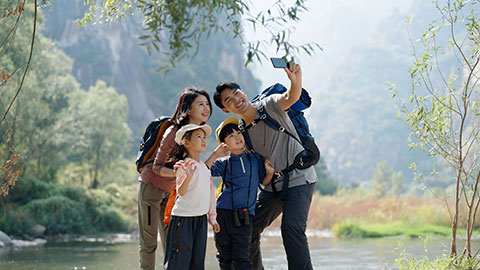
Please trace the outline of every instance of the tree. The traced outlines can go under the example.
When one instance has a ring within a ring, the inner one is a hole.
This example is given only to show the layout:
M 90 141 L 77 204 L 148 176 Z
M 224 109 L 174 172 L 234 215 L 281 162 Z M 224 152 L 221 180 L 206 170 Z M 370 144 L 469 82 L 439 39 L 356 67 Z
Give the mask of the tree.
M 464 204 L 468 210 L 466 217 L 466 242 L 463 255 L 472 256 L 471 249 L 471 239 L 480 202 L 478 186 L 480 181 L 479 137 L 480 131 L 480 115 L 479 106 L 480 94 L 478 84 L 479 80 L 480 44 L 480 16 L 479 1 L 445 0 L 437 0 L 435 5 L 442 20 L 432 22 L 422 36 L 418 45 L 412 41 L 413 53 L 415 60 L 411 68 L 410 73 L 412 80 L 412 93 L 407 103 L 392 85 L 393 96 L 399 99 L 401 105 L 400 117 L 410 130 L 410 147 L 416 147 L 427 152 L 432 156 L 442 158 L 455 169 L 455 177 L 454 212 L 451 217 L 452 227 L 451 255 L 457 255 L 456 235 L 460 217 L 459 212 L 460 204 Z M 417 51 L 420 46 L 421 52 Z
M 382 162 L 377 163 L 377 165 L 373 172 L 373 177 L 371 181 L 371 186 L 373 194 L 377 197 L 381 197 L 385 196 L 390 189 L 391 185 L 390 180 L 392 173 L 386 161 L 382 161 Z
M 45 181 L 54 181 L 55 174 L 64 161 L 63 152 L 57 148 L 56 140 L 59 135 L 55 129 L 58 113 L 67 106 L 66 95 L 72 91 L 79 90 L 79 86 L 72 75 L 72 62 L 64 53 L 57 49 L 52 41 L 39 34 L 32 37 L 32 27 L 36 23 L 40 28 L 44 21 L 40 15 L 36 15 L 33 5 L 19 7 L 22 1 L 10 1 L 0 0 L 0 6 L 7 7 L 11 4 L 15 4 L 15 9 L 9 10 L 18 10 L 17 14 L 4 17 L 0 20 L 0 29 L 8 29 L 10 23 L 18 19 L 14 29 L 15 39 L 7 32 L 0 32 L 0 39 L 8 41 L 0 49 L 0 68 L 7 79 L 0 84 L 0 113 L 4 118 L 0 127 L 0 157 L 5 160 L 4 183 L 2 190 L 3 195 L 8 194 L 8 186 L 13 186 L 20 173 L 25 177 L 32 176 Z M 20 73 L 25 69 L 29 65 L 28 80 Z M 36 57 L 29 58 L 30 51 Z M 31 47 L 33 37 L 36 45 Z M 18 95 L 20 89 L 23 89 L 22 95 Z M 14 16 L 22 16 L 22 20 Z M 35 21 L 29 20 L 33 17 Z
M 322 195 L 331 195 L 336 193 L 338 189 L 339 185 L 339 184 L 331 175 L 326 163 L 323 158 L 320 158 L 319 162 L 314 166 L 317 176 L 319 180 L 316 184 L 315 187 L 316 190 L 319 190 Z
M 267 45 L 275 44 L 277 53 L 281 52 L 287 55 L 294 55 L 304 50 L 309 55 L 317 49 L 321 49 L 317 43 L 310 43 L 298 45 L 294 44 L 290 41 L 290 35 L 294 30 L 293 23 L 300 21 L 300 14 L 307 10 L 304 0 L 297 0 L 288 8 L 282 1 L 278 1 L 270 8 L 253 14 L 253 2 L 245 0 L 222 0 L 210 1 L 206 0 L 196 1 L 182 0 L 172 1 L 168 0 L 156 1 L 139 0 L 135 1 L 129 0 L 83 0 L 91 7 L 82 19 L 77 22 L 81 24 L 96 22 L 110 22 L 132 14 L 136 9 L 143 15 L 146 34 L 139 37 L 150 50 L 150 44 L 158 51 L 164 52 L 169 57 L 170 67 L 165 66 L 160 69 L 167 69 L 175 66 L 176 60 L 195 55 L 199 48 L 201 42 L 213 32 L 222 31 L 231 32 L 235 38 L 239 38 L 246 49 L 246 65 L 255 60 L 261 61 L 261 57 L 267 58 L 264 52 Z M 267 33 L 269 38 L 255 41 L 246 41 L 244 37 L 244 30 L 245 26 L 251 26 L 255 32 L 260 28 Z
M 402 172 L 392 172 L 391 179 L 391 194 L 398 196 L 401 194 L 402 194 L 404 188 L 405 178 Z
M 69 97 L 69 102 L 70 106 L 60 114 L 59 131 L 63 136 L 59 142 L 66 149 L 68 159 L 79 164 L 86 164 L 90 175 L 92 188 L 96 188 L 100 185 L 99 178 L 100 174 L 106 170 L 113 162 L 123 158 L 125 153 L 130 149 L 129 140 L 131 136 L 131 132 L 127 124 L 127 115 L 128 107 L 126 97 L 117 93 L 114 88 L 108 87 L 104 81 L 98 81 L 95 85 L 90 87 L 89 91 L 77 91 L 72 93 Z

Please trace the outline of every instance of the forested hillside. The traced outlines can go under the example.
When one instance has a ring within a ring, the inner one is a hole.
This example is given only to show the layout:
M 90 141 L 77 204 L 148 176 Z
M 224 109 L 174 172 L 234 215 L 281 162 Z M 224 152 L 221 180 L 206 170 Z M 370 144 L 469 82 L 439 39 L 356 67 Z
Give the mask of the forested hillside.
M 399 107 L 398 102 L 392 98 L 392 94 L 388 89 L 387 83 L 395 84 L 401 96 L 408 98 L 411 92 L 410 68 L 414 63 L 413 52 L 407 31 L 408 25 L 411 32 L 412 42 L 416 44 L 431 20 L 438 18 L 433 2 L 427 1 L 414 1 L 406 11 L 392 10 L 387 14 L 377 14 L 381 19 L 376 27 L 366 36 L 361 38 L 363 43 L 358 42 L 359 36 L 353 30 L 358 29 L 359 25 L 353 25 L 351 20 L 345 25 L 328 24 L 330 28 L 320 27 L 326 35 L 336 41 L 337 46 L 329 46 L 314 62 L 315 74 L 306 72 L 306 80 L 313 87 L 314 107 L 308 115 L 316 120 L 312 123 L 315 135 L 320 144 L 329 169 L 335 179 L 344 184 L 367 181 L 372 178 L 373 170 L 379 162 L 386 161 L 389 167 L 395 171 L 401 171 L 410 183 L 413 175 L 408 163 L 416 162 L 420 169 L 428 173 L 436 161 L 428 158 L 426 154 L 414 149 L 409 151 L 408 138 L 409 132 L 403 123 L 397 119 Z M 440 58 L 441 64 L 455 68 L 453 60 Z M 369 8 L 358 3 L 361 14 L 366 13 Z M 356 45 L 352 47 L 345 43 L 353 38 Z M 355 12 L 346 10 L 341 13 L 346 16 Z M 353 32 L 342 32 L 341 29 L 349 29 Z M 411 18 L 411 23 L 407 25 L 407 18 Z M 331 2 L 332 7 L 337 5 Z M 342 59 L 334 62 L 333 59 Z M 344 0 L 343 5 L 347 5 Z

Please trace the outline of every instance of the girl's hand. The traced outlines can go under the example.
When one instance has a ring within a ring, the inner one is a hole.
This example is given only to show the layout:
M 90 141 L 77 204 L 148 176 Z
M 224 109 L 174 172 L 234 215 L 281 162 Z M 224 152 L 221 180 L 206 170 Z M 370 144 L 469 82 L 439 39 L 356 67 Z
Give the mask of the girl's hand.
M 222 143 L 218 145 L 214 151 L 214 155 L 218 158 L 219 157 L 227 156 L 229 151 L 229 148 L 227 144 L 223 143 Z
M 267 158 L 264 163 L 265 164 L 265 168 L 268 176 L 269 175 L 274 174 L 275 170 L 272 165 L 270 161 Z
M 179 160 L 181 161 L 177 161 L 174 165 L 173 168 L 175 174 L 179 168 L 183 168 L 182 167 L 185 163 L 185 161 L 183 160 Z
M 212 224 L 212 228 L 215 233 L 216 233 L 220 232 L 220 227 L 218 223 L 217 223 L 213 225 Z
M 186 160 L 188 161 L 184 161 L 182 165 L 181 163 L 180 169 L 181 167 L 185 172 L 187 177 L 192 177 L 196 169 L 196 165 L 193 160 Z

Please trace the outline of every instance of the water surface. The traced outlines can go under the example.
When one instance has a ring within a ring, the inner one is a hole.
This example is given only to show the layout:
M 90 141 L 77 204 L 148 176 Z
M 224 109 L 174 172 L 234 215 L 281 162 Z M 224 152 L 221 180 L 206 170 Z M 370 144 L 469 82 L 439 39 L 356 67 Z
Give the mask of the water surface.
M 108 244 L 109 243 L 87 242 L 48 243 L 44 246 L 19 248 L 0 248 L 0 270 L 60 270 L 68 269 L 81 270 L 85 269 L 98 270 L 125 270 L 138 269 L 138 242 L 135 240 L 124 243 Z M 422 239 L 396 238 L 366 239 L 342 239 L 319 237 L 309 237 L 312 260 L 315 269 L 390 269 L 394 261 L 402 251 L 421 257 L 426 256 L 433 258 L 449 251 L 449 238 L 429 238 L 426 242 Z M 264 265 L 266 269 L 287 269 L 285 253 L 279 236 L 274 235 L 262 238 L 262 251 L 264 259 Z M 209 236 L 207 250 L 206 269 L 218 269 L 213 239 Z M 480 240 L 476 240 L 473 245 L 476 251 L 480 246 Z M 160 249 L 157 253 L 158 258 L 164 258 Z M 463 244 L 460 240 L 459 248 L 463 248 Z

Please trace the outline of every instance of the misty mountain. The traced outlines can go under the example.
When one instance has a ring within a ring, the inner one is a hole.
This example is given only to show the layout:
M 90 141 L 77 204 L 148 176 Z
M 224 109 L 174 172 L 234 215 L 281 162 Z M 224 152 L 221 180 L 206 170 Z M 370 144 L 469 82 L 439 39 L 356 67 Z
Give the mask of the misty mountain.
M 356 38 L 355 45 L 350 47 L 343 42 L 349 38 L 338 39 L 338 48 L 334 47 L 324 51 L 320 57 L 325 61 L 318 65 L 316 79 L 308 78 L 310 86 L 315 84 L 319 88 L 314 91 L 314 106 L 309 113 L 310 117 L 315 116 L 312 126 L 314 134 L 322 149 L 324 158 L 333 177 L 342 183 L 349 183 L 369 180 L 377 163 L 385 160 L 394 171 L 401 171 L 408 179 L 412 177 L 412 171 L 409 167 L 408 162 L 415 162 L 428 173 L 434 161 L 415 148 L 409 151 L 408 139 L 409 133 L 404 123 L 398 120 L 399 101 L 392 99 L 392 94 L 388 89 L 387 82 L 394 84 L 402 97 L 408 98 L 411 93 L 411 81 L 409 69 L 414 63 L 413 52 L 407 31 L 406 18 L 411 17 L 410 29 L 413 43 L 417 40 L 426 29 L 430 21 L 438 18 L 438 12 L 430 1 L 414 1 L 407 10 L 392 9 L 388 14 L 383 14 L 376 27 L 363 39 L 363 43 L 358 43 L 358 35 L 353 31 L 359 27 L 352 25 L 352 35 Z M 343 25 L 330 25 L 330 32 L 335 33 L 347 26 Z M 442 59 L 443 65 L 454 66 L 455 62 L 450 59 Z M 334 54 L 340 61 L 332 62 Z M 439 43 L 447 39 L 439 37 Z M 308 71 L 306 76 L 313 76 Z M 381 16 L 376 14 L 372 12 L 372 16 Z M 343 35 L 349 34 L 342 31 Z
M 175 67 L 166 77 L 164 73 L 156 72 L 159 68 L 167 63 L 165 58 L 153 49 L 151 55 L 147 51 L 146 46 L 142 46 L 138 37 L 144 34 L 142 27 L 142 18 L 138 15 L 123 18 L 121 21 L 106 25 L 90 25 L 79 27 L 74 20 L 81 18 L 86 10 L 82 2 L 72 1 L 53 1 L 53 9 L 47 8 L 42 9 L 45 19 L 44 35 L 56 41 L 58 47 L 67 53 L 74 61 L 73 74 L 84 90 L 99 80 L 103 80 L 127 97 L 129 108 L 129 124 L 136 139 L 142 135 L 147 123 L 157 116 L 172 114 L 176 104 L 178 95 L 183 88 L 193 85 L 199 88 L 203 88 L 213 94 L 214 88 L 220 81 L 234 81 L 238 82 L 247 89 L 254 91 L 259 88 L 259 82 L 248 69 L 243 69 L 244 59 L 244 51 L 238 42 L 234 42 L 232 37 L 224 33 L 217 33 L 204 42 L 197 56 L 193 59 L 178 62 Z M 216 126 L 222 119 L 224 115 L 215 110 L 209 125 Z

